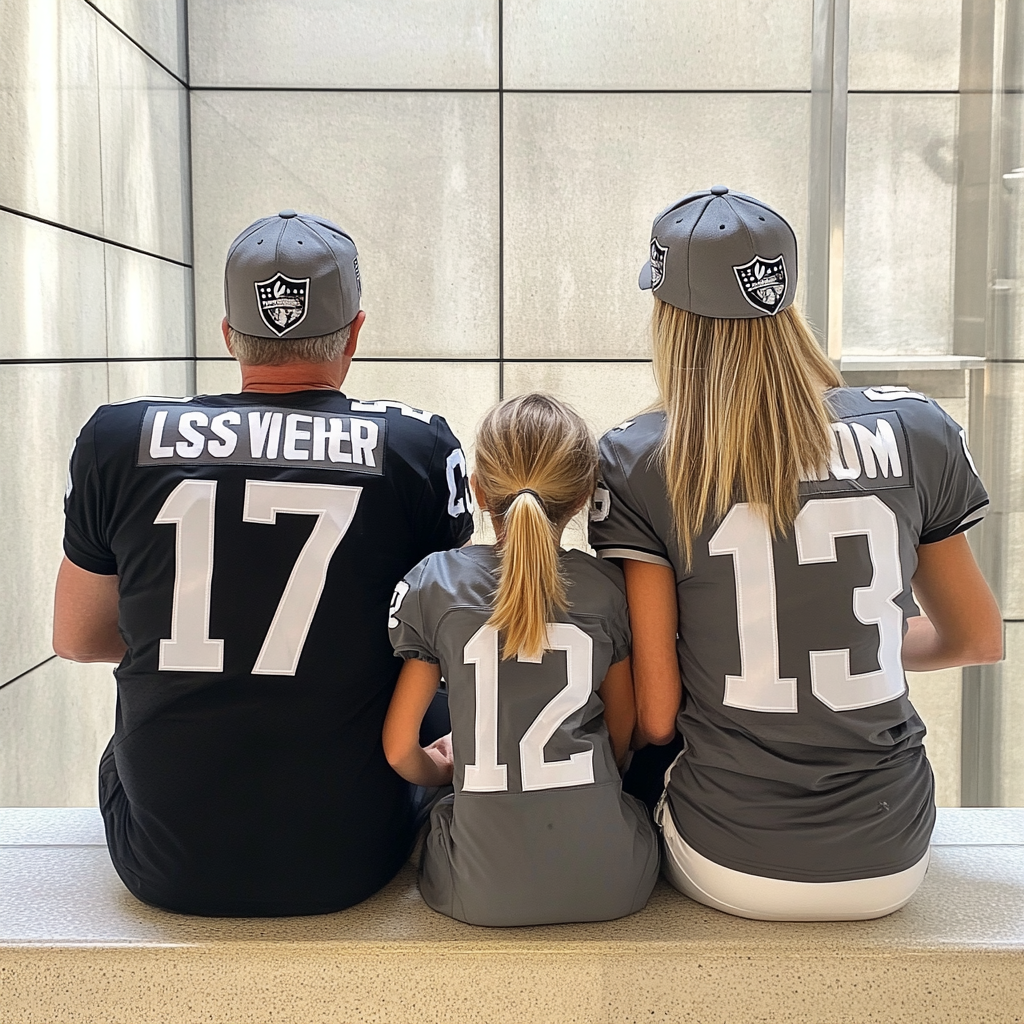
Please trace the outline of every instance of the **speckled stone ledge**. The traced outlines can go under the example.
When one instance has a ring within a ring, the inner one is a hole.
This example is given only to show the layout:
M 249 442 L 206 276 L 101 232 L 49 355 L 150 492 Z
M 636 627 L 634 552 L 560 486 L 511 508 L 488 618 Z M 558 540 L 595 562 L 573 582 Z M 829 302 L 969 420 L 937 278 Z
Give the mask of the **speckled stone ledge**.
M 607 924 L 495 930 L 465 926 L 429 911 L 420 900 L 409 867 L 386 890 L 349 912 L 312 918 L 229 920 L 176 916 L 142 906 L 124 890 L 108 862 L 97 812 L 90 809 L 0 809 L 0 1020 L 7 1024 L 62 1022 L 145 1024 L 276 1022 L 502 1024 L 612 1022 L 863 1024 L 881 1022 L 1024 1022 L 1024 809 L 940 810 L 931 868 L 921 892 L 907 908 L 881 921 L 838 924 L 780 924 L 742 921 L 697 905 L 660 884 L 643 913 Z

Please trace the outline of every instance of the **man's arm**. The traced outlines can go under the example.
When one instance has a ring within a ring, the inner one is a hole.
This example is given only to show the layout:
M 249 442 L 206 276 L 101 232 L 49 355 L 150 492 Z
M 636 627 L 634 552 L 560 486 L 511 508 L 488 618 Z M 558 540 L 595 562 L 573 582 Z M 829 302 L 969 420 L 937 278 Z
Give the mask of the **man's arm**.
M 633 643 L 632 666 L 636 698 L 636 724 L 633 747 L 639 748 L 648 744 L 665 745 L 674 738 L 682 691 L 676 644 L 678 622 L 677 599 L 674 570 L 666 566 L 624 558 L 623 563 Z
M 912 581 L 914 594 L 925 615 L 909 619 L 902 652 L 904 668 L 911 671 L 926 671 L 955 666 L 992 663 L 1002 658 L 1002 623 L 999 608 L 975 560 L 965 536 L 963 532 L 944 540 L 918 546 L 918 567 Z
M 118 630 L 118 577 L 91 573 L 79 567 L 65 557 L 60 565 L 55 592 L 53 638 L 53 649 L 57 655 L 68 660 L 83 662 L 121 662 L 127 648 Z

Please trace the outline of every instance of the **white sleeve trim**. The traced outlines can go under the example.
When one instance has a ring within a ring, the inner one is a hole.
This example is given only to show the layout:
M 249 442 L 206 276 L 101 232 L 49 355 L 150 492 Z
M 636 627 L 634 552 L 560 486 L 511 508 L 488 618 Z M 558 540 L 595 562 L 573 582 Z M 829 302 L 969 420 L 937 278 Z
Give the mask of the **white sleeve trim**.
M 990 507 L 989 502 L 985 504 L 964 516 L 957 526 L 958 529 L 969 528 L 984 519 Z
M 663 566 L 672 569 L 672 562 L 660 556 L 644 551 L 625 548 L 604 548 L 597 551 L 598 556 L 604 558 L 619 558 L 639 561 Z

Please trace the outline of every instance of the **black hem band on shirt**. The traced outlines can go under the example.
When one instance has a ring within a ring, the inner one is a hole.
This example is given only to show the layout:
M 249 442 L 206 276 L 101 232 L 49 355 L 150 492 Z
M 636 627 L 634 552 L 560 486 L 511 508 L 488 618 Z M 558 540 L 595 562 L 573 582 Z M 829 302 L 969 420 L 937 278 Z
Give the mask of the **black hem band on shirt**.
M 69 560 L 79 568 L 96 575 L 107 576 L 114 576 L 118 575 L 116 563 L 111 561 L 99 561 L 72 549 L 65 537 L 63 544 L 64 553 Z
M 968 510 L 962 517 L 955 521 L 929 531 L 921 535 L 919 539 L 919 544 L 928 544 L 942 541 L 965 531 L 980 522 L 984 514 L 972 518 L 973 514 L 987 508 L 990 503 L 986 500 L 977 504 Z

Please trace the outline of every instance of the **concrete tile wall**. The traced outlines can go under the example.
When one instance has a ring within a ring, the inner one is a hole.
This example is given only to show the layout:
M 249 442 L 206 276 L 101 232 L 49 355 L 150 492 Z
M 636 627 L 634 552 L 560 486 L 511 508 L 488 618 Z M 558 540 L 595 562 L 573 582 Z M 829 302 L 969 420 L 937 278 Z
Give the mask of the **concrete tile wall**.
M 849 87 L 843 337 L 843 354 L 946 354 L 952 352 L 954 236 L 960 65 L 961 0 L 858 0 L 850 5 Z
M 189 0 L 191 82 L 194 86 L 271 88 L 386 89 L 495 89 L 498 77 L 498 0 L 391 0 L 386 5 L 355 0 Z
M 95 806 L 98 760 L 113 731 L 115 688 L 111 665 L 79 665 L 53 657 L 30 674 L 0 688 L 0 806 Z
M 490 92 L 301 92 L 217 90 L 194 93 L 192 109 L 197 253 L 197 342 L 199 355 L 222 355 L 223 261 L 232 239 L 251 221 L 286 208 L 323 214 L 352 234 L 359 249 L 367 323 L 360 337 L 361 354 L 379 356 L 498 357 L 499 226 L 498 96 Z M 289 125 L 288 132 L 267 132 L 268 124 Z
M 54 658 L 50 644 L 54 579 L 60 560 L 67 458 L 79 430 L 98 405 L 143 393 L 183 394 L 189 389 L 193 329 L 187 87 L 185 83 L 184 0 L 0 0 L 0 234 L 0 275 L 4 290 L 4 325 L 0 345 L 0 506 L 4 511 L 0 534 L 0 777 L 0 804 L 94 804 L 96 763 L 113 727 L 114 686 L 109 666 L 78 666 Z
M 999 801 L 1002 806 L 1024 806 L 1024 746 L 1019 741 L 1020 723 L 1024 721 L 1024 622 L 1019 619 L 1005 624 L 1006 661 L 1000 668 L 1000 693 L 999 716 L 1001 726 L 999 739 L 1000 773 Z

